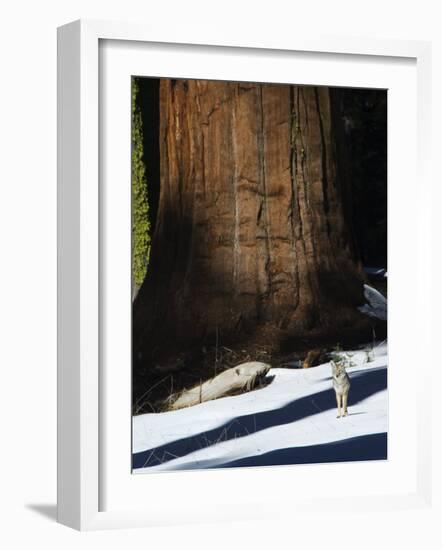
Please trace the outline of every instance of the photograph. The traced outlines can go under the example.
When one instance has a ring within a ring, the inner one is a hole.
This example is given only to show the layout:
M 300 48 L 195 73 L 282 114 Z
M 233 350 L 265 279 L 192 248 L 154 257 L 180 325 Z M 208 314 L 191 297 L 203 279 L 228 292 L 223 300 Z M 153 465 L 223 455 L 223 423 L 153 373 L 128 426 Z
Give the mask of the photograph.
M 131 76 L 131 134 L 126 137 L 131 146 L 131 274 L 132 320 L 132 453 L 132 474 L 193 470 L 387 460 L 388 418 L 387 265 L 387 90 L 281 83 L 162 78 Z

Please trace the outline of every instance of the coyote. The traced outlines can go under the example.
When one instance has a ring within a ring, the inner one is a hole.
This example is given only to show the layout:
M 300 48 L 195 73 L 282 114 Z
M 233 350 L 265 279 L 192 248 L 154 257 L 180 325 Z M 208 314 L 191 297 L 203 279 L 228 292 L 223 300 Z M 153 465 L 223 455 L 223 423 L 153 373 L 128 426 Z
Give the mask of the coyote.
M 343 362 L 337 362 L 331 361 L 332 369 L 333 385 L 336 395 L 336 397 L 338 412 L 337 418 L 341 418 L 342 414 L 341 414 L 343 410 L 343 416 L 347 416 L 347 403 L 348 395 L 350 387 L 350 380 L 344 366 Z

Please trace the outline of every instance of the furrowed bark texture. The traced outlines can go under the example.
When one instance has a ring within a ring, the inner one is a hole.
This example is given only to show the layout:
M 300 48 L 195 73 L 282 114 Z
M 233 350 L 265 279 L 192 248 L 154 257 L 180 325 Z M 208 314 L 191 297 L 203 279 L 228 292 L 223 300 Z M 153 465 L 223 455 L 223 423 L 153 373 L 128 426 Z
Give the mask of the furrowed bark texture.
M 362 304 L 362 283 L 345 205 L 348 182 L 339 170 L 336 125 L 340 123 L 335 115 L 330 90 L 326 88 L 206 81 L 162 80 L 160 86 L 160 139 L 161 179 L 160 200 L 148 275 L 134 305 L 134 351 L 138 357 L 155 355 L 159 349 L 181 349 L 219 333 L 225 342 L 269 325 L 292 337 L 325 333 L 340 326 L 348 327 L 360 318 L 355 306 Z

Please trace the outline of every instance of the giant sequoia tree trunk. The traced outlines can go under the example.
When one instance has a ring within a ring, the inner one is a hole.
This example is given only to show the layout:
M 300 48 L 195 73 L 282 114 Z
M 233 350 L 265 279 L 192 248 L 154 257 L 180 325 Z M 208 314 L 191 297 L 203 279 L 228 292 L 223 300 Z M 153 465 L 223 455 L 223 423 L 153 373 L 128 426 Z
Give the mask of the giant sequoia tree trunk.
M 205 81 L 162 80 L 160 86 L 160 140 L 161 174 L 160 200 L 147 277 L 134 305 L 134 358 L 143 360 L 200 345 L 215 334 L 226 343 L 233 340 L 244 340 L 264 327 L 274 327 L 281 338 L 321 337 L 344 330 L 360 329 L 364 322 L 356 307 L 362 303 L 362 281 L 350 228 L 346 197 L 348 184 L 339 165 L 339 122 L 334 112 L 333 92 L 326 88 Z

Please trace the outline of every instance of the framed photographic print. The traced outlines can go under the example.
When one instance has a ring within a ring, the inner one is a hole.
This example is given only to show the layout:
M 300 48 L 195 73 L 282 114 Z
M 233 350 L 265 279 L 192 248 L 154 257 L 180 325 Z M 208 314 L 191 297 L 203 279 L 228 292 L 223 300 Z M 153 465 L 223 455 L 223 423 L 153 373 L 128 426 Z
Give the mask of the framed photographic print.
M 430 472 L 426 464 L 429 442 L 420 401 L 425 378 L 413 376 L 413 356 L 425 356 L 430 290 L 422 282 L 430 268 L 429 233 L 425 212 L 430 191 L 424 153 L 428 137 L 429 47 L 427 43 L 291 38 L 271 45 L 230 40 L 224 44 L 199 44 L 197 38 L 160 36 L 138 25 L 82 21 L 59 28 L 59 522 L 81 529 L 282 516 L 294 510 L 325 509 L 336 499 L 361 507 L 423 506 L 429 496 Z

